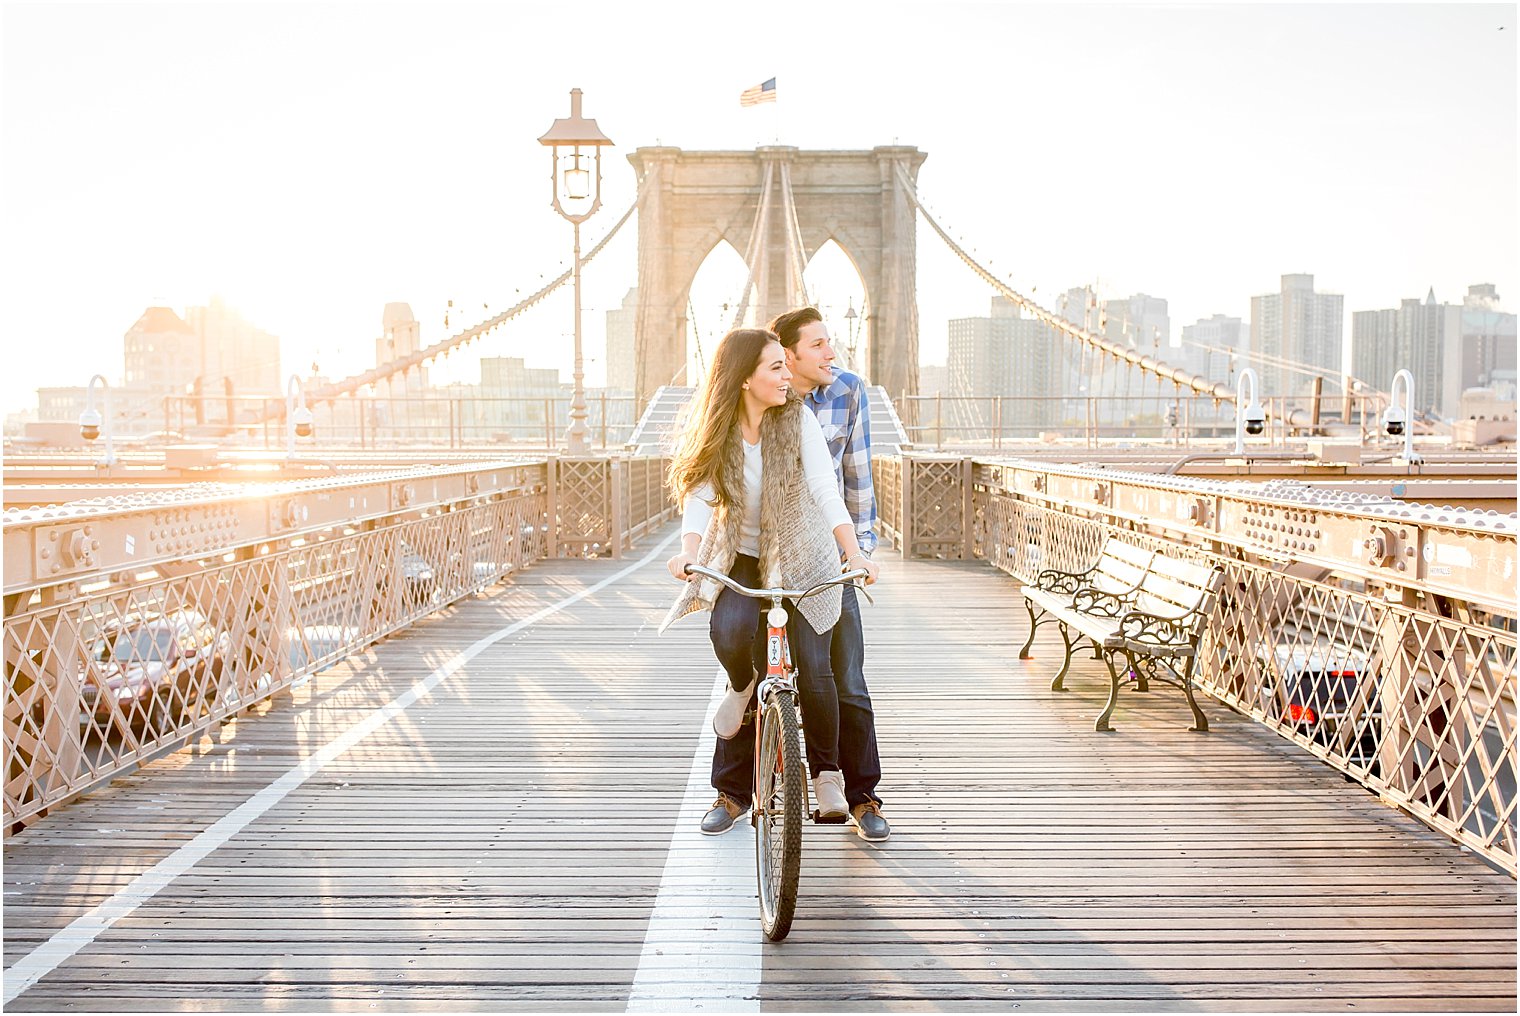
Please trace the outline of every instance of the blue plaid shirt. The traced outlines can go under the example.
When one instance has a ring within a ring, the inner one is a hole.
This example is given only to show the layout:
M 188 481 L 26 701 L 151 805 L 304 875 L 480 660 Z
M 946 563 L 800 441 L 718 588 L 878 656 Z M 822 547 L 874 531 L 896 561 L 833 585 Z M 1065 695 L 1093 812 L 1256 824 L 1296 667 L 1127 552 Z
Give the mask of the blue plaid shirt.
M 877 517 L 871 468 L 871 445 L 866 388 L 859 375 L 833 367 L 835 378 L 831 384 L 816 389 L 804 398 L 817 417 L 830 451 L 846 508 L 854 521 L 858 544 L 868 556 L 874 552 L 878 542 L 875 527 Z

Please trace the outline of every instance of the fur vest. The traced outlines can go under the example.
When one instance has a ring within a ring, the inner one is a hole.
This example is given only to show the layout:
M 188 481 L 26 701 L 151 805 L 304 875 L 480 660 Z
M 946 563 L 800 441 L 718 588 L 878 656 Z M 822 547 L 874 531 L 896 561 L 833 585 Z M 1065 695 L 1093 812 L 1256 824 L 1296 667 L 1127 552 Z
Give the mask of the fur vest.
M 802 467 L 800 441 L 801 414 L 808 411 L 794 391 L 783 406 L 766 410 L 760 427 L 762 468 L 759 562 L 763 588 L 807 589 L 841 573 L 839 553 L 831 528 L 808 487 Z M 697 563 L 728 575 L 738 552 L 744 503 L 717 508 L 696 554 Z M 834 586 L 801 600 L 797 607 L 817 634 L 826 634 L 837 624 L 842 608 L 842 587 Z M 660 633 L 688 613 L 712 608 L 722 587 L 715 580 L 704 578 L 687 584 L 659 628 Z M 727 487 L 745 497 L 744 454 L 741 425 L 736 421 L 726 441 L 720 466 Z M 757 612 L 766 603 L 756 599 Z

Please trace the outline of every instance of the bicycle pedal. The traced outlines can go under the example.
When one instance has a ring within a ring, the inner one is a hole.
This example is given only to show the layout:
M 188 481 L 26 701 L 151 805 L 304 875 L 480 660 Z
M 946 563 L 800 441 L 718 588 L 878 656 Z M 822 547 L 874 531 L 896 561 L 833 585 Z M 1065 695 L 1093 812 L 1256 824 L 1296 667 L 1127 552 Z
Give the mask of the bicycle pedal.
M 848 815 L 829 816 L 825 817 L 820 815 L 819 811 L 815 809 L 812 813 L 812 819 L 815 824 L 845 824 L 848 819 Z

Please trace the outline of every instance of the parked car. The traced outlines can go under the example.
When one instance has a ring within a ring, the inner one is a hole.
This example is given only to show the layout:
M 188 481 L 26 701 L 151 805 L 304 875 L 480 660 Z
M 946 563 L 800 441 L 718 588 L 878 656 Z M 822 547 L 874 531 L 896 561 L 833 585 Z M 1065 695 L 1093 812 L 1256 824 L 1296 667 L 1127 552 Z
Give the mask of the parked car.
M 403 586 L 402 591 L 404 601 L 408 607 L 417 607 L 432 603 L 439 593 L 438 584 L 433 566 L 420 554 L 413 549 L 406 541 L 402 540 L 399 545 L 400 553 L 400 568 Z
M 1355 648 L 1317 640 L 1313 642 L 1278 642 L 1270 654 L 1271 669 L 1282 690 L 1282 718 L 1317 743 L 1344 755 L 1352 764 L 1368 767 L 1375 775 L 1380 770 L 1376 752 L 1383 733 L 1377 674 L 1369 671 L 1367 653 Z
M 230 640 L 227 633 L 218 631 L 204 615 L 190 609 L 124 619 L 107 625 L 92 644 L 82 673 L 81 688 L 83 704 L 81 722 L 105 726 L 118 708 L 137 729 L 148 726 L 151 718 L 160 717 L 170 726 L 179 723 L 190 706 L 215 685 L 220 678 Z
M 317 666 L 311 673 L 319 673 L 343 659 L 338 654 L 358 640 L 358 628 L 351 626 L 329 624 L 289 628 L 286 634 L 289 663 L 293 671 L 299 671 L 316 661 L 327 660 Z

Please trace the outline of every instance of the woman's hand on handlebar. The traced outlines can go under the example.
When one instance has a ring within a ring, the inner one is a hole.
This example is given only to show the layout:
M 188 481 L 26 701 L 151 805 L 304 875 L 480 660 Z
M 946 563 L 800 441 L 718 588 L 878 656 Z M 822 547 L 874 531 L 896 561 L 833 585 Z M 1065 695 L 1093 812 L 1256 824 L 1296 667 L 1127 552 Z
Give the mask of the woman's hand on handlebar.
M 864 570 L 866 572 L 865 583 L 869 585 L 875 584 L 879 577 L 879 565 L 862 554 L 855 554 L 843 566 L 844 571 Z
M 699 576 L 687 573 L 686 570 L 689 565 L 696 563 L 695 555 L 687 553 L 683 551 L 670 558 L 666 564 L 672 576 L 678 581 L 686 582 L 696 580 Z

